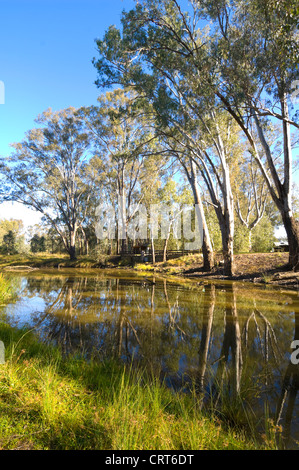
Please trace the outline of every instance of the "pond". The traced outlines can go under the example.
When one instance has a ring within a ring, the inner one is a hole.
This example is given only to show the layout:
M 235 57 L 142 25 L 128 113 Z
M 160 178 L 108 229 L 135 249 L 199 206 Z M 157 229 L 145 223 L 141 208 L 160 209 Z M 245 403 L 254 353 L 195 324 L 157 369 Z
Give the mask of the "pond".
M 16 302 L 0 309 L 0 320 L 17 327 L 26 326 L 34 329 L 42 341 L 60 345 L 65 353 L 81 353 L 87 358 L 95 355 L 102 358 L 116 356 L 127 363 L 136 362 L 163 378 L 167 384 L 175 390 L 195 391 L 205 404 L 233 416 L 240 408 L 262 432 L 266 418 L 270 418 L 274 425 L 280 425 L 284 446 L 288 448 L 298 448 L 299 434 L 299 371 L 291 345 L 294 340 L 299 340 L 299 292 L 239 282 L 182 280 L 138 275 L 134 273 L 103 270 L 86 271 L 82 270 L 55 270 L 13 274 L 13 278 L 18 290 L 18 298 Z

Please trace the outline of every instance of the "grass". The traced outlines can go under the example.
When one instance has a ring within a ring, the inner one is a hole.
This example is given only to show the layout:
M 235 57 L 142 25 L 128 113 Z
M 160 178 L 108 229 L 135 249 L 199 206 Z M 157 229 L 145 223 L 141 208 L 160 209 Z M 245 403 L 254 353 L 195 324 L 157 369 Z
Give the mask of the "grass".
M 0 273 L 0 306 L 9 300 L 12 296 L 13 295 L 11 285 L 9 281 Z
M 234 419 L 239 410 L 228 410 L 225 417 L 212 410 L 207 415 L 202 411 L 200 402 L 195 394 L 173 393 L 155 378 L 140 370 L 126 367 L 114 361 L 102 362 L 98 360 L 87 361 L 79 357 L 63 357 L 59 349 L 47 346 L 38 342 L 33 332 L 16 329 L 0 323 L 0 339 L 5 345 L 5 364 L 0 364 L 0 449 L 69 450 L 91 449 L 106 450 L 188 450 L 205 449 L 209 450 L 228 449 L 275 449 L 275 430 L 270 423 L 266 433 L 262 440 L 254 438 L 254 429 L 244 423 L 240 426 Z M 0 305 L 9 301 L 13 295 L 13 290 L 7 278 L 0 274 Z M 227 418 L 232 413 L 233 419 Z
M 47 253 L 40 253 L 36 254 L 21 254 L 9 255 L 9 256 L 0 254 L 0 268 L 14 267 L 19 266 L 24 266 L 38 268 L 57 268 L 58 266 L 65 267 L 85 267 L 94 266 L 98 264 L 94 259 L 86 257 L 79 257 L 78 260 L 71 261 L 67 255 L 62 254 L 58 255 L 54 255 Z
M 34 254 L 30 253 L 26 255 L 24 254 L 6 255 L 0 254 L 0 269 L 16 268 L 18 266 L 25 266 L 33 268 L 83 268 L 88 269 L 108 267 L 134 269 L 137 271 L 151 272 L 164 272 L 170 274 L 179 274 L 186 270 L 195 269 L 200 270 L 202 267 L 202 254 L 191 254 L 172 259 L 169 259 L 165 262 L 159 261 L 153 265 L 150 263 L 141 263 L 130 255 L 126 256 L 110 256 L 106 255 L 90 256 L 78 256 L 78 259 L 71 262 L 67 255 L 62 254 L 58 255 L 54 255 L 47 253 L 42 253 Z M 243 253 L 245 254 L 235 254 L 236 275 L 253 276 L 266 274 L 273 275 L 273 270 L 283 270 L 288 260 L 288 253 Z M 218 262 L 223 258 L 219 253 L 216 257 Z
M 272 442 L 266 440 L 260 445 L 253 439 L 246 437 L 245 432 L 228 427 L 215 417 L 207 416 L 202 412 L 194 396 L 172 392 L 156 379 L 139 370 L 125 367 L 115 361 L 103 362 L 96 360 L 86 361 L 78 357 L 63 357 L 58 348 L 49 347 L 38 342 L 33 332 L 13 329 L 5 324 L 0 324 L 0 337 L 6 348 L 6 363 L 0 366 L 0 449 L 47 450 L 186 450 L 206 449 L 210 450 L 272 448 Z

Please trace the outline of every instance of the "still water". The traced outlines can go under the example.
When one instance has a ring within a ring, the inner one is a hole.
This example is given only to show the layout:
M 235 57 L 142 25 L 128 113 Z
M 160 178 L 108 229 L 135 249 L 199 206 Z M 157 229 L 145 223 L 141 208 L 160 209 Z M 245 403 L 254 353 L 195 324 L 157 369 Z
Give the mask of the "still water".
M 298 449 L 299 433 L 299 366 L 291 362 L 291 343 L 299 338 L 299 292 L 264 287 L 243 283 L 196 281 L 181 281 L 151 277 L 140 277 L 134 274 L 114 271 L 63 271 L 20 273 L 13 276 L 18 292 L 18 301 L 0 310 L 0 319 L 18 327 L 23 326 L 34 328 L 42 341 L 60 345 L 66 353 L 83 353 L 87 359 L 92 355 L 103 357 L 117 356 L 126 362 L 136 361 L 163 378 L 171 388 L 189 390 L 191 386 L 209 404 L 212 399 L 214 408 L 225 407 L 227 415 L 238 407 L 246 413 L 257 428 L 263 429 L 266 417 L 271 419 L 274 425 L 280 426 L 284 446 Z

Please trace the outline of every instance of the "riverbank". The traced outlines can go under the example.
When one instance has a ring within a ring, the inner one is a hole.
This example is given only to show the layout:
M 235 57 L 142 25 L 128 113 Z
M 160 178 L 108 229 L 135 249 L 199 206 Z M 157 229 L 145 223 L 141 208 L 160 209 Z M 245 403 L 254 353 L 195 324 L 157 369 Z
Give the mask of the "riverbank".
M 36 340 L 32 331 L 14 329 L 4 324 L 0 324 L 0 337 L 6 346 L 5 363 L 0 366 L 0 450 L 170 450 L 275 449 L 273 430 L 270 425 L 268 437 L 264 436 L 258 443 L 253 436 L 248 435 L 246 425 L 232 427 L 212 413 L 205 415 L 200 406 L 201 402 L 194 394 L 173 393 L 157 380 L 144 372 L 126 367 L 114 361 L 105 362 L 98 360 L 88 362 L 78 357 L 63 357 L 58 349 L 41 344 Z
M 0 306 L 4 304 L 10 300 L 12 295 L 11 287 L 10 282 L 6 279 L 4 278 L 2 274 L 0 274 Z
M 88 269 L 116 269 L 133 270 L 141 274 L 143 273 L 178 276 L 186 278 L 205 279 L 213 279 L 232 280 L 265 284 L 298 290 L 299 288 L 299 273 L 291 270 L 287 267 L 288 259 L 288 253 L 278 252 L 276 253 L 247 253 L 235 255 L 235 274 L 231 277 L 224 276 L 221 261 L 221 255 L 217 256 L 216 266 L 212 271 L 208 273 L 203 270 L 202 258 L 201 254 L 192 254 L 169 260 L 165 262 L 149 263 L 141 263 L 138 258 L 134 258 L 131 256 L 122 257 L 118 256 L 110 256 L 103 257 L 99 260 L 84 256 L 78 257 L 77 261 L 70 261 L 67 256 L 57 256 L 45 254 L 33 255 L 25 257 L 21 255 L 5 256 L 0 254 L 0 271 L 8 271 L 43 269 L 61 269 L 65 268 Z
M 260 421 L 261 431 L 256 430 L 256 417 L 244 412 L 244 404 L 238 396 L 232 400 L 223 392 L 221 410 L 214 408 L 211 400 L 207 401 L 207 407 L 202 407 L 202 396 L 195 393 L 195 384 L 188 393 L 170 390 L 160 379 L 143 370 L 126 366 L 116 360 L 105 361 L 98 356 L 89 361 L 79 356 L 63 356 L 60 349 L 40 344 L 33 331 L 14 329 L 3 323 L 0 326 L 0 339 L 5 344 L 5 363 L 0 365 L 0 449 L 45 450 L 76 450 L 85 449 L 114 450 L 171 450 L 274 449 L 276 428 L 267 419 Z M 1 280 L 6 282 L 5 293 L 8 286 L 5 275 Z

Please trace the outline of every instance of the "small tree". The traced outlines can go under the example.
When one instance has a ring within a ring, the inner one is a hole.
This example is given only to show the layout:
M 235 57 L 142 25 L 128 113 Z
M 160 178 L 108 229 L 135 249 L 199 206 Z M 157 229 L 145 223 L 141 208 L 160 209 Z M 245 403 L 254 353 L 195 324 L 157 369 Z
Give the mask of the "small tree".
M 45 242 L 45 238 L 44 236 L 40 236 L 37 234 L 35 234 L 30 241 L 30 248 L 32 252 L 33 253 L 44 252 L 46 251 Z
M 0 160 L 0 167 L 7 180 L 5 195 L 1 199 L 19 201 L 41 213 L 48 224 L 53 227 L 62 240 L 65 248 L 72 259 L 76 259 L 76 237 L 78 229 L 84 222 L 86 215 L 88 199 L 91 189 L 86 177 L 86 152 L 89 146 L 88 136 L 84 132 L 82 120 L 78 117 L 74 108 L 70 108 L 57 112 L 47 110 L 35 121 L 42 126 L 28 132 L 23 142 L 14 145 L 15 151 L 7 160 Z
M 3 236 L 3 248 L 4 252 L 10 254 L 14 254 L 17 252 L 16 245 L 16 238 L 15 233 L 11 230 L 9 230 L 9 232 Z
M 252 231 L 252 252 L 270 252 L 273 248 L 275 240 L 274 232 L 274 228 L 270 220 L 267 216 L 264 216 L 261 221 Z

